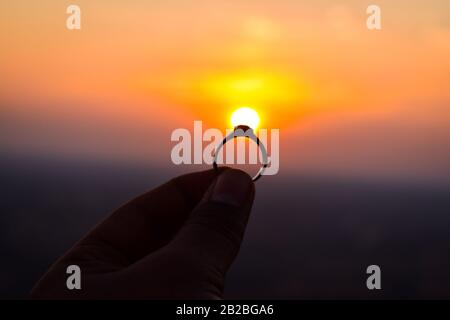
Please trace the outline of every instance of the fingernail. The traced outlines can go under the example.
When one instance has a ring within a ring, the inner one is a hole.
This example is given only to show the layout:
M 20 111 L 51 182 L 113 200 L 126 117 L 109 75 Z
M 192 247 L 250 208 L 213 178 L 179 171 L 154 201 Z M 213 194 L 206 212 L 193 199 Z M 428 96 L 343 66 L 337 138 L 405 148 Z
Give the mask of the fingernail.
M 213 190 L 210 200 L 227 204 L 239 207 L 243 205 L 247 199 L 250 194 L 251 189 L 253 183 L 250 176 L 248 176 L 245 172 L 237 170 L 229 169 L 220 174 L 216 183 Z

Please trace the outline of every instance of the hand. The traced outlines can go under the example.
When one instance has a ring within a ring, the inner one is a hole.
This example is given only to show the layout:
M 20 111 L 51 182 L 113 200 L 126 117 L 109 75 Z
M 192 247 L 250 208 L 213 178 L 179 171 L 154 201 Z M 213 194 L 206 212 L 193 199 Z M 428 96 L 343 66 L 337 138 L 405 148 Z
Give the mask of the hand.
M 219 174 L 212 170 L 184 175 L 174 179 L 124 205 L 96 227 L 55 263 L 33 289 L 31 296 L 37 299 L 218 299 L 222 298 L 226 273 L 238 253 L 254 198 L 254 185 L 249 176 L 241 171 L 222 167 Z M 66 268 L 70 265 L 78 265 L 81 269 L 81 290 L 69 290 L 66 285 Z

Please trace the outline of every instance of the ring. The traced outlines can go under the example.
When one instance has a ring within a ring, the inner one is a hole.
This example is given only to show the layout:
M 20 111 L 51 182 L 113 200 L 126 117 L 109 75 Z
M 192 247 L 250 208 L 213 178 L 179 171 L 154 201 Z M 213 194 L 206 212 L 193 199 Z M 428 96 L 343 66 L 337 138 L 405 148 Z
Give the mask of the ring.
M 222 141 L 216 148 L 214 153 L 214 157 L 213 166 L 216 171 L 218 171 L 217 159 L 220 149 L 230 140 L 237 137 L 246 137 L 250 139 L 255 142 L 258 146 L 261 152 L 262 156 L 262 165 L 258 172 L 252 179 L 253 181 L 257 181 L 263 174 L 265 170 L 269 163 L 266 149 L 263 143 L 262 144 L 257 136 L 256 136 L 251 128 L 245 125 L 240 125 L 235 127 L 233 132 L 226 136 Z

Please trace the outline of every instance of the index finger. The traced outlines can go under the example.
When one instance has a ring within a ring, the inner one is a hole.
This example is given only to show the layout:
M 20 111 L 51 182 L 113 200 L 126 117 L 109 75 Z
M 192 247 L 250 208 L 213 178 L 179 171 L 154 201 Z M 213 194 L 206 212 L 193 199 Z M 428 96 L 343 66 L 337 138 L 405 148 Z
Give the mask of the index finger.
M 132 200 L 118 209 L 96 227 L 83 239 L 75 247 L 84 247 L 88 246 L 95 250 L 105 249 L 114 251 L 127 260 L 130 264 L 165 245 L 174 237 L 186 220 L 192 210 L 202 198 L 205 192 L 219 174 L 214 170 L 208 170 L 180 176 Z

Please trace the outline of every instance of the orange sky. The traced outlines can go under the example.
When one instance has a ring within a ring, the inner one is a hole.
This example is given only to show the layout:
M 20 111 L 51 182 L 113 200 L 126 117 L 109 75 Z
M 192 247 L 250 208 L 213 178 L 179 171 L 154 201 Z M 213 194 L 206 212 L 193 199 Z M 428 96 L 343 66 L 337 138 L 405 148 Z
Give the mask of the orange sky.
M 170 132 L 177 127 L 191 128 L 193 120 L 203 120 L 206 127 L 226 128 L 231 110 L 240 105 L 250 105 L 260 112 L 263 128 L 280 128 L 283 138 L 281 158 L 287 169 L 299 167 L 338 171 L 361 167 L 361 171 L 376 169 L 389 172 L 405 170 L 436 174 L 449 171 L 450 101 L 450 6 L 448 1 L 377 1 L 382 11 L 382 31 L 370 31 L 365 27 L 367 1 L 202 1 L 198 0 L 134 1 L 32 1 L 16 0 L 0 2 L 0 150 L 11 152 L 61 153 L 98 158 L 136 159 L 162 164 L 170 160 Z M 70 31 L 65 28 L 66 6 L 77 3 L 82 9 L 82 31 Z

